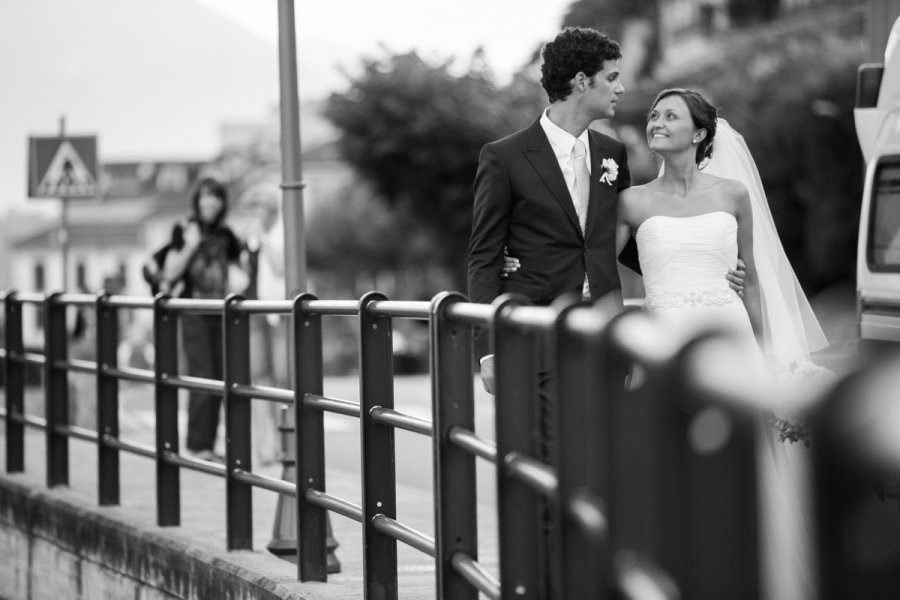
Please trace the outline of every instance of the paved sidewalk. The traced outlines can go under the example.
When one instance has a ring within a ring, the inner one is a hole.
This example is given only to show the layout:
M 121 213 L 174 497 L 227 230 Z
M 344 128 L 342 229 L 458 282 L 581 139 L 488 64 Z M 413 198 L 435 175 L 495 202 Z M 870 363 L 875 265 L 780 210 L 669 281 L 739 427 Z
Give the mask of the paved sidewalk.
M 182 526 L 163 528 L 156 526 L 155 467 L 152 459 L 121 452 L 121 505 L 117 507 L 98 507 L 97 448 L 93 443 L 72 439 L 69 444 L 69 488 L 55 488 L 52 492 L 90 509 L 124 520 L 133 525 L 190 544 L 199 551 L 220 560 L 237 560 L 242 566 L 270 578 L 304 598 L 363 598 L 363 576 L 361 524 L 334 513 L 331 518 L 335 537 L 340 544 L 335 553 L 341 563 L 341 573 L 329 576 L 328 584 L 296 582 L 296 565 L 275 557 L 265 549 L 272 539 L 277 493 L 255 488 L 253 494 L 253 552 L 225 552 L 225 479 L 182 468 Z M 400 599 L 430 599 L 435 597 L 435 570 L 432 558 L 398 541 Z M 45 439 L 42 431 L 29 428 L 26 435 L 25 473 L 8 475 L 5 471 L 5 422 L 0 419 L 0 476 L 46 491 Z M 421 488 L 397 484 L 398 521 L 433 538 L 433 495 Z M 497 573 L 496 517 L 493 506 L 479 505 L 480 560 L 490 572 Z M 359 505 L 361 487 L 358 473 L 327 467 L 326 491 Z M 123 439 L 153 445 L 153 427 L 132 418 L 127 424 L 120 434 Z M 254 468 L 254 472 L 280 478 L 283 466 L 276 464 Z M 31 413 L 35 404 L 25 405 Z

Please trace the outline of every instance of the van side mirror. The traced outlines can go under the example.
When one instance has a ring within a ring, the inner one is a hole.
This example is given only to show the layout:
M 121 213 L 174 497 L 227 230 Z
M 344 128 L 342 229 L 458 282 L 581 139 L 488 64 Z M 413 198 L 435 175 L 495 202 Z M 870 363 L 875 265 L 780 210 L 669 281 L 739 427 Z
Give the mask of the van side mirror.
M 856 100 L 855 108 L 873 108 L 877 106 L 878 98 L 880 90 L 884 67 L 883 63 L 866 63 L 859 66 L 857 73 Z

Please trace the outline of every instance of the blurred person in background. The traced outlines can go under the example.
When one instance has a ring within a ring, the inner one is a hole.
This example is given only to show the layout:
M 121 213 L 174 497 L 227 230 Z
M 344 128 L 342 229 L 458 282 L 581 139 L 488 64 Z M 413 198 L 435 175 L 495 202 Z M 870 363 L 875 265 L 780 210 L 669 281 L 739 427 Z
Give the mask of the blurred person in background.
M 242 242 L 225 223 L 228 210 L 228 196 L 226 186 L 216 178 L 207 176 L 200 178 L 191 196 L 191 213 L 186 222 L 177 222 L 173 229 L 170 249 L 165 258 L 160 285 L 160 292 L 169 293 L 177 286 L 181 287 L 180 297 L 196 299 L 221 299 L 232 293 L 243 293 L 249 282 L 247 259 Z M 220 315 L 180 314 L 182 342 L 188 375 L 200 378 L 222 380 L 224 376 L 222 323 Z M 215 452 L 215 447 L 222 399 L 220 395 L 190 391 L 188 403 L 188 419 L 186 445 L 188 452 L 197 458 L 222 462 L 223 457 Z
M 284 300 L 288 294 L 285 279 L 284 232 L 281 189 L 277 184 L 263 181 L 250 186 L 241 196 L 235 210 L 235 226 L 245 240 L 249 251 L 252 281 L 245 296 L 262 300 Z M 259 323 L 251 326 L 251 376 L 254 384 L 290 389 L 288 362 L 288 347 L 289 319 L 282 315 L 269 314 Z M 273 402 L 257 400 L 252 404 L 252 421 L 254 458 L 262 464 L 269 464 L 277 460 L 283 450 L 278 428 L 281 418 L 282 405 Z M 339 544 L 333 534 L 330 515 L 326 515 L 328 560 L 327 573 L 340 573 L 340 563 L 334 553 Z
M 284 228 L 281 213 L 281 191 L 277 184 L 262 181 L 251 186 L 241 195 L 234 212 L 234 227 L 245 240 L 249 256 L 250 284 L 245 296 L 262 300 L 284 300 L 286 296 L 284 272 Z M 288 389 L 287 338 L 288 321 L 284 315 L 269 314 L 255 321 L 251 327 L 251 377 L 254 384 Z M 268 401 L 257 400 L 252 403 L 252 417 L 254 458 L 262 464 L 270 464 L 277 460 L 281 451 L 278 427 L 282 405 Z

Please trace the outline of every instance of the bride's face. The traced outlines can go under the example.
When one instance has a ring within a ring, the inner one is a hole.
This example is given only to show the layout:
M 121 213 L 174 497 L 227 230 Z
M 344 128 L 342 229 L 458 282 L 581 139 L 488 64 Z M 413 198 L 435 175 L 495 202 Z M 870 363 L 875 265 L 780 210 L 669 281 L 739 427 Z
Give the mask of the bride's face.
M 689 148 L 693 148 L 699 132 L 694 125 L 687 104 L 679 95 L 671 95 L 663 98 L 653 107 L 648 116 L 646 132 L 648 144 L 651 150 L 658 152 L 666 152 L 679 151 Z

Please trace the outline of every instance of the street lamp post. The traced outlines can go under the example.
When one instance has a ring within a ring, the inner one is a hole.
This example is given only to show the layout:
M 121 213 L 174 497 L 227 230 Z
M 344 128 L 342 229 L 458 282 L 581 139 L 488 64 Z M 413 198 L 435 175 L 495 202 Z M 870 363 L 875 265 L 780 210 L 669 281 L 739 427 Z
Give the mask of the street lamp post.
M 284 242 L 285 290 L 286 299 L 307 291 L 307 282 L 304 211 L 301 149 L 295 25 L 293 0 L 278 0 L 280 96 L 281 148 L 282 160 L 282 206 Z M 298 545 L 296 500 L 279 494 L 277 502 L 273 536 L 267 547 L 271 553 L 288 560 L 296 560 Z M 296 478 L 296 460 L 293 441 L 295 435 L 293 410 L 284 410 L 281 414 L 280 430 L 282 447 L 283 480 L 294 482 Z M 332 533 L 330 519 L 327 519 L 327 573 L 340 572 L 340 564 L 333 552 L 338 544 Z M 288 335 L 287 351 L 289 370 L 289 381 L 294 381 L 294 348 Z
M 278 0 L 281 140 L 283 206 L 286 297 L 290 298 L 306 291 L 306 253 L 305 249 L 303 191 L 300 132 L 296 42 L 293 0 Z

